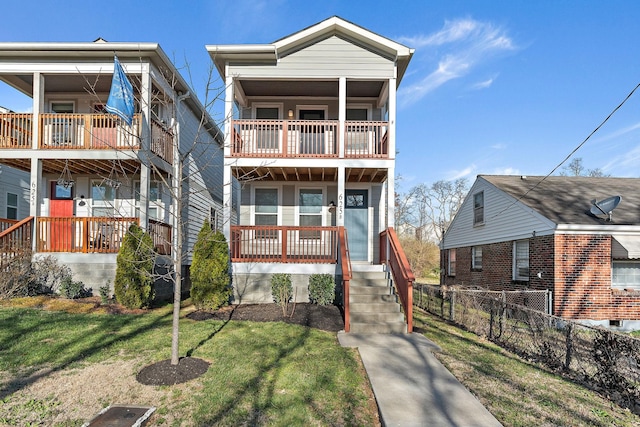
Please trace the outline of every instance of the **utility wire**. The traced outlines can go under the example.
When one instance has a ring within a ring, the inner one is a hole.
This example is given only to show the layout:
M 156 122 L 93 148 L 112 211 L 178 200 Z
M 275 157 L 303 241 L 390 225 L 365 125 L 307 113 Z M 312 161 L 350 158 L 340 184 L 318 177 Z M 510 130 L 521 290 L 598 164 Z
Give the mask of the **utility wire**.
M 505 212 L 535 189 L 569 159 L 574 154 L 597 132 L 631 97 L 640 87 L 640 83 L 638 83 L 634 89 L 627 95 L 619 105 L 615 107 L 607 117 L 575 148 L 552 170 L 532 187 L 517 199 L 498 213 L 492 217 L 492 219 L 499 216 Z

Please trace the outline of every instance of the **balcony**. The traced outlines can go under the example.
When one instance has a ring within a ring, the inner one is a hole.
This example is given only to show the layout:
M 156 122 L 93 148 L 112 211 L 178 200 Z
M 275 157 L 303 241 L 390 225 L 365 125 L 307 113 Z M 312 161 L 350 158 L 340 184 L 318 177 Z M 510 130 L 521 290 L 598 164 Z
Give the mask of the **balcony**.
M 88 150 L 140 150 L 141 122 L 141 114 L 135 114 L 132 126 L 126 125 L 112 115 L 108 114 L 41 114 L 39 118 L 40 136 L 37 146 L 41 149 Z M 0 149 L 29 149 L 33 147 L 32 126 L 33 114 L 0 114 Z M 173 156 L 173 134 L 160 123 L 151 121 L 151 139 L 150 148 L 153 153 L 171 164 Z
M 231 257 L 233 262 L 259 262 L 282 263 L 337 263 L 338 251 L 338 227 L 261 226 L 231 226 Z
M 377 158 L 385 159 L 389 157 L 387 138 L 388 122 L 358 121 L 345 121 L 345 131 L 341 138 L 339 133 L 340 121 L 330 120 L 232 120 L 232 136 L 231 157 L 266 158 L 341 158 L 341 143 L 344 147 L 344 158 L 372 159 Z
M 138 218 L 86 217 L 38 217 L 36 224 L 36 252 L 109 253 L 118 253 L 123 239 L 131 224 L 140 222 Z M 171 226 L 157 221 L 150 221 L 149 233 L 151 234 L 155 249 L 158 254 L 167 255 L 171 253 L 170 243 L 171 239 Z

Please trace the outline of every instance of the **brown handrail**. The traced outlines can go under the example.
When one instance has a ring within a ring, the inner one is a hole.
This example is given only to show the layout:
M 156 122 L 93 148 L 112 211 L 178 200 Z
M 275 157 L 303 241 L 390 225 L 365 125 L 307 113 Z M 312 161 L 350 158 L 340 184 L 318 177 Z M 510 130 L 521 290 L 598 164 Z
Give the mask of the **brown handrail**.
M 408 334 L 412 332 L 413 322 L 412 316 L 413 308 L 413 285 L 415 278 L 405 254 L 401 246 L 393 227 L 390 227 L 380 234 L 380 262 L 388 265 L 393 276 L 393 280 L 401 300 L 406 318 Z M 390 250 L 387 255 L 387 244 Z
M 0 233 L 0 268 L 4 268 L 13 257 L 22 251 L 31 250 L 32 233 L 33 215 L 17 222 L 13 225 Z
M 340 254 L 343 288 L 343 299 L 344 321 L 345 332 L 350 332 L 350 313 L 349 300 L 350 290 L 349 288 L 352 275 L 349 250 L 348 246 L 347 231 L 345 227 L 341 225 L 338 232 L 339 238 Z
M 232 262 L 318 263 L 337 263 L 337 227 L 265 226 L 231 226 L 231 242 L 230 242 Z

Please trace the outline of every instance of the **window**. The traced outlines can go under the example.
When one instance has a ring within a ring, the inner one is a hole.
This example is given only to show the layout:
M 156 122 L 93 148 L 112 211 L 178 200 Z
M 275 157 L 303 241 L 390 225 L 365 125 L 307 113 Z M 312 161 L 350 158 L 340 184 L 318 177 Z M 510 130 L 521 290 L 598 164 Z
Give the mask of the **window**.
M 614 260 L 612 264 L 612 288 L 634 290 L 640 290 L 640 262 L 634 261 L 624 261 Z
M 222 231 L 222 226 L 223 216 L 222 212 L 221 212 L 214 207 L 210 207 L 210 216 L 209 220 L 210 226 L 213 231 Z
M 157 181 L 151 181 L 150 184 L 149 193 L 148 197 L 149 203 L 148 217 L 152 219 L 159 220 L 162 218 L 161 205 L 162 184 Z M 134 191 L 135 195 L 136 207 L 136 211 L 139 217 L 140 203 L 140 181 L 136 181 Z
M 455 276 L 456 274 L 456 249 L 449 249 L 448 252 L 448 264 L 447 269 L 449 277 L 450 276 Z
M 322 226 L 322 205 L 323 195 L 321 189 L 301 189 L 299 196 L 299 225 L 303 227 L 314 226 Z M 301 231 L 300 236 L 302 238 L 320 238 L 320 231 Z
M 528 240 L 522 240 L 514 242 L 513 254 L 514 258 L 513 267 L 514 265 L 513 274 L 513 280 L 528 281 L 529 279 L 529 244 Z
M 256 188 L 255 191 L 255 209 L 254 224 L 257 226 L 277 226 L 278 220 L 278 193 L 277 189 Z M 261 238 L 277 238 L 277 230 L 264 230 L 256 233 L 256 237 Z
M 355 108 L 347 108 L 346 113 L 346 120 L 351 121 L 367 121 L 368 119 L 368 109 L 366 108 L 357 108 L 353 107 Z
M 51 198 L 54 200 L 73 200 L 73 186 L 66 186 L 59 184 L 55 181 L 51 181 Z
M 472 247 L 472 269 L 477 270 L 481 270 L 482 268 L 482 248 L 480 247 Z
M 6 204 L 6 219 L 17 220 L 18 218 L 18 195 L 13 193 L 7 193 Z
M 479 192 L 474 195 L 474 220 L 473 224 L 475 225 L 484 224 L 484 196 L 483 192 Z
M 114 205 L 116 189 L 108 185 L 103 180 L 93 180 L 91 186 L 92 210 L 92 215 L 95 217 L 104 217 L 113 216 L 115 211 L 114 209 Z

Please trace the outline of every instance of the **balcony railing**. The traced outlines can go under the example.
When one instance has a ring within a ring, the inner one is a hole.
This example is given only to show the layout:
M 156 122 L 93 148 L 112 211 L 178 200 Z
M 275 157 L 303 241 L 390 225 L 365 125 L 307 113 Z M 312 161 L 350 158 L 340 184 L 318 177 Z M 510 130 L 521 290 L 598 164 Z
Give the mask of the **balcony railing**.
M 171 255 L 172 229 L 170 225 L 151 219 L 149 221 L 149 233 L 153 240 L 154 247 L 157 253 L 161 255 Z
M 31 148 L 32 144 L 32 114 L 15 114 L 0 114 L 0 148 Z
M 140 115 L 135 115 L 131 127 L 109 114 L 40 114 L 41 135 L 39 147 L 45 149 L 140 149 Z
M 253 226 L 231 226 L 231 256 L 233 262 L 264 262 L 287 263 L 337 263 L 338 227 Z
M 232 140 L 231 155 L 235 157 L 315 158 L 338 158 L 340 153 L 340 143 L 344 144 L 344 156 L 351 158 L 388 158 L 387 136 L 388 122 L 345 121 L 345 132 L 342 138 L 339 137 L 339 121 L 329 120 L 234 120 L 232 128 Z
M 2 270 L 16 257 L 23 253 L 30 253 L 31 247 L 33 217 L 29 217 L 19 221 L 5 220 L 1 220 L 2 228 L 0 232 L 0 270 Z M 11 226 L 4 227 L 9 224 Z
M 173 163 L 173 144 L 174 138 L 173 133 L 162 124 L 152 119 L 151 124 L 151 145 L 150 147 L 152 152 L 169 163 Z

